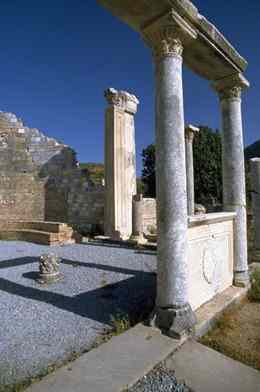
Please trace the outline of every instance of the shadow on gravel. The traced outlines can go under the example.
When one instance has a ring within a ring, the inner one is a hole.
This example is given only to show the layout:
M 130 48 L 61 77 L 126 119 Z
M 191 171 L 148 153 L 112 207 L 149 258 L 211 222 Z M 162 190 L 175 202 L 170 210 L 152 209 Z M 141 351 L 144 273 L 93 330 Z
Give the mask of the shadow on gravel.
M 128 278 L 115 284 L 108 284 L 102 287 L 71 297 L 51 291 L 50 286 L 29 287 L 0 277 L 0 290 L 27 299 L 27 298 L 39 302 L 47 303 L 53 306 L 64 310 L 108 325 L 112 325 L 111 316 L 124 315 L 131 317 L 137 317 L 151 310 L 154 306 L 156 291 L 156 274 L 152 272 L 139 271 L 113 266 L 91 263 L 84 263 L 67 260 L 62 260 L 62 263 L 66 265 L 85 267 L 86 269 L 91 268 L 119 273 L 128 275 Z M 33 257 L 29 257 L 2 262 L 0 268 L 8 268 L 35 262 L 37 259 Z M 23 275 L 25 278 L 34 279 L 36 272 L 32 271 Z
M 147 245 L 143 248 L 138 248 L 135 244 L 129 243 L 125 243 L 121 241 L 117 242 L 105 241 L 90 242 L 92 241 L 83 243 L 82 241 L 81 245 L 96 247 L 114 248 L 119 249 L 131 249 L 135 251 L 135 253 L 141 253 L 147 254 L 156 255 L 156 247 Z
M 8 260 L 0 261 L 0 269 L 10 268 L 24 265 L 28 264 L 37 263 L 38 261 L 37 257 L 23 257 L 21 258 L 14 259 Z

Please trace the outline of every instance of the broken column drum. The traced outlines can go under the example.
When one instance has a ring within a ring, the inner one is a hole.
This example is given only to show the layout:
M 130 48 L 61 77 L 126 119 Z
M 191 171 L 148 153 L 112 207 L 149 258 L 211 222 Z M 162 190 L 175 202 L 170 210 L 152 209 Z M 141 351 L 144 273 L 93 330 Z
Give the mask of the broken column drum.
M 193 148 L 193 143 L 195 134 L 199 132 L 199 128 L 197 128 L 191 125 L 189 125 L 185 127 L 185 139 L 186 157 L 186 161 L 187 183 L 187 201 L 188 215 L 194 215 L 195 211 L 195 203 L 194 180 L 194 171 Z
M 136 242 L 141 245 L 147 243 L 147 241 L 144 236 L 144 209 L 143 196 L 142 194 L 138 194 L 133 197 L 133 232 L 131 238 L 132 241 Z

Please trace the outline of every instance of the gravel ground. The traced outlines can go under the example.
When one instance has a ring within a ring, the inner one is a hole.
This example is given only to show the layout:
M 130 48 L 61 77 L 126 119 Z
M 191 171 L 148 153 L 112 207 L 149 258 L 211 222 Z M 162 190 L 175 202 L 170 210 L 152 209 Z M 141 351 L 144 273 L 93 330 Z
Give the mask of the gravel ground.
M 49 247 L 16 241 L 10 242 L 0 240 L 0 312 L 1 316 L 0 331 L 0 386 L 21 382 L 25 379 L 37 376 L 53 364 L 60 364 L 70 357 L 74 353 L 78 353 L 90 349 L 97 338 L 103 334 L 105 329 L 112 325 L 111 316 L 116 318 L 126 314 L 135 314 L 152 305 L 155 295 L 155 276 L 156 256 L 151 252 L 144 252 L 125 248 L 88 244 Z M 47 286 L 42 286 L 35 281 L 35 276 L 38 269 L 38 256 L 49 251 L 54 252 L 62 257 L 61 271 L 65 277 L 63 281 Z
M 183 383 L 177 381 L 173 371 L 169 370 L 165 367 L 161 365 L 147 375 L 142 379 L 132 388 L 127 391 L 130 392 L 193 392 Z

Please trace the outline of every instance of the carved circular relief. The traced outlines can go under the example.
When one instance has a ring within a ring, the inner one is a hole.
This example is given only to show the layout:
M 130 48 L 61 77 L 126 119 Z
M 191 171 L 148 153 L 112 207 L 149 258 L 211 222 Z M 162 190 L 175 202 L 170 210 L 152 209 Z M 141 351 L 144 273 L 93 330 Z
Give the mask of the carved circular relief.
M 7 148 L 8 146 L 8 134 L 6 133 L 1 133 L 0 136 L 0 148 Z
M 215 264 L 212 252 L 212 248 L 210 246 L 206 248 L 205 247 L 203 254 L 203 275 L 208 284 L 212 284 L 213 283 L 215 268 Z

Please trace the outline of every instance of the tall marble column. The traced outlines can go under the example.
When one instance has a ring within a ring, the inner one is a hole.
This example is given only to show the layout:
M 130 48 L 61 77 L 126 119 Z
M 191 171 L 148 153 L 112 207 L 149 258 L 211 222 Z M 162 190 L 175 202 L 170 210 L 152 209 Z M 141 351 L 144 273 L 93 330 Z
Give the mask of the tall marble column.
M 157 301 L 155 325 L 166 332 L 171 336 L 180 338 L 182 334 L 188 331 L 197 322 L 188 301 L 188 283 L 189 273 L 187 260 L 188 232 L 187 198 L 185 152 L 183 92 L 182 73 L 182 57 L 183 51 L 182 34 L 179 35 L 172 15 L 168 15 L 160 21 L 153 24 L 143 31 L 145 41 L 152 47 L 156 66 L 156 172 L 157 206 L 158 254 L 157 279 Z
M 247 220 L 246 199 L 245 176 L 244 151 L 242 118 L 241 107 L 241 97 L 242 89 L 249 87 L 248 81 L 240 74 L 235 75 L 219 80 L 213 84 L 218 93 L 220 98 L 222 118 L 222 154 L 223 176 L 223 201 L 225 211 L 231 211 L 237 214 L 234 227 L 234 284 L 238 286 L 245 286 L 249 283 L 248 264 L 247 237 Z
M 186 161 L 187 183 L 187 199 L 188 215 L 194 215 L 195 211 L 195 205 L 194 182 L 194 172 L 193 149 L 193 142 L 195 134 L 199 132 L 199 128 L 195 127 L 191 125 L 189 125 L 185 127 L 185 141 L 186 157 Z
M 253 211 L 254 231 L 254 256 L 253 256 L 256 261 L 260 261 L 260 158 L 254 158 L 250 160 L 251 183 L 252 189 L 252 203 Z
M 109 105 L 106 111 L 105 126 L 105 218 L 104 227 L 106 235 L 113 239 L 120 239 L 125 240 L 129 239 L 132 233 L 132 203 L 133 197 L 136 193 L 136 161 L 134 116 L 137 111 L 137 107 L 139 103 L 138 99 L 134 96 L 124 91 L 118 91 L 111 88 L 105 91 L 105 97 Z

